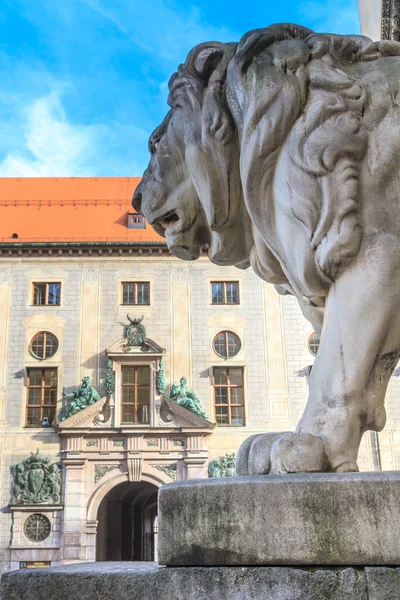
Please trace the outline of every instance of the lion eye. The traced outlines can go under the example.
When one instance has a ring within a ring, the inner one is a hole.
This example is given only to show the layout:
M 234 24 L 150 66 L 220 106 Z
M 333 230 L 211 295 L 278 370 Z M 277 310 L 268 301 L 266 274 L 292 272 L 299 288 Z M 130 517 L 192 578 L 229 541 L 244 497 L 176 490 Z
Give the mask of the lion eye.
M 153 154 L 157 151 L 161 137 L 157 137 L 153 139 L 152 139 L 150 143 L 150 152 Z

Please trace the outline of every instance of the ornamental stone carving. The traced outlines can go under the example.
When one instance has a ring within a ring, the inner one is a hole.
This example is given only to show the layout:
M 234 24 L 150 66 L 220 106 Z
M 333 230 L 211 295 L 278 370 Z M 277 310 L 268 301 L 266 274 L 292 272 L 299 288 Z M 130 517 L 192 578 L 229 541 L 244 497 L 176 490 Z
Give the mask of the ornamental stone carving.
M 145 343 L 146 333 L 146 329 L 142 323 L 144 316 L 140 318 L 131 318 L 128 313 L 127 318 L 130 323 L 127 327 L 126 332 L 126 347 L 130 347 L 139 346 L 143 347 Z
M 12 496 L 12 504 L 59 504 L 61 497 L 61 471 L 58 463 L 50 464 L 49 458 L 43 457 L 37 449 L 36 454 L 33 454 L 25 460 L 15 465 L 12 469 L 13 473 Z
M 389 41 L 373 42 L 366 37 L 319 34 L 294 24 L 279 24 L 246 33 L 238 44 L 210 42 L 196 46 L 169 81 L 169 113 L 150 138 L 151 161 L 132 199 L 135 207 L 166 240 L 173 255 L 185 260 L 195 260 L 206 247 L 211 261 L 218 265 L 234 265 L 242 269 L 251 266 L 262 279 L 275 285 L 279 293 L 296 295 L 302 311 L 322 340 L 309 380 L 309 400 L 295 433 L 265 434 L 244 443 L 237 456 L 239 475 L 308 471 L 356 471 L 360 440 L 366 430 L 381 431 L 386 421 L 384 398 L 389 378 L 400 356 L 400 241 L 398 176 L 400 164 L 400 43 Z
M 101 399 L 100 394 L 91 386 L 90 378 L 86 376 L 82 380 L 81 386 L 75 391 L 71 393 L 66 393 L 64 388 L 63 391 L 63 397 L 64 405 L 59 414 L 59 422 L 61 422 L 81 411 L 85 409 L 96 402 Z
M 82 281 L 83 285 L 100 285 L 101 281 L 101 272 L 100 270 L 90 269 L 83 269 L 82 272 Z
M 208 466 L 208 474 L 209 478 L 231 477 L 236 475 L 235 462 L 236 460 L 235 453 L 227 454 L 219 459 L 216 459 L 210 462 Z
M 186 385 L 186 377 L 181 377 L 179 385 L 173 384 L 172 383 L 169 399 L 173 401 L 194 413 L 206 419 L 206 416 L 204 412 L 199 399 L 193 390 Z

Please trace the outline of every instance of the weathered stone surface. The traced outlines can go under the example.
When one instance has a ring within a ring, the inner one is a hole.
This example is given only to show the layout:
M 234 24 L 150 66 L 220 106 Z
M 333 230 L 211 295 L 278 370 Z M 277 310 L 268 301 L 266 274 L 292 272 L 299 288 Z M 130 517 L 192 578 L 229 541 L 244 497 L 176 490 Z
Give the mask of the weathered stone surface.
M 263 470 L 295 472 L 332 471 L 345 472 L 358 471 L 357 454 L 364 431 L 380 431 L 386 423 L 384 400 L 389 379 L 400 357 L 400 313 L 397 308 L 400 291 L 400 242 L 398 179 L 400 159 L 400 44 L 394 41 L 373 42 L 366 37 L 320 34 L 295 24 L 281 23 L 247 32 L 238 43 L 205 42 L 194 47 L 169 82 L 169 113 L 150 138 L 151 159 L 133 199 L 134 206 L 143 213 L 159 234 L 164 235 L 172 254 L 185 260 L 196 260 L 206 246 L 212 263 L 253 269 L 262 279 L 275 285 L 279 293 L 295 295 L 304 314 L 322 339 L 309 379 L 309 399 L 296 431 L 300 436 L 271 447 L 265 439 L 259 446 L 260 457 L 249 455 L 249 472 Z
M 264 567 L 207 567 L 165 568 L 153 563 L 112 563 L 108 562 L 60 567 L 30 571 L 19 571 L 3 574 L 1 581 L 2 600 L 152 600 L 161 597 L 165 600 L 326 600 L 368 600 L 366 579 L 362 570 L 350 568 L 316 570 Z M 398 599 L 397 595 L 387 595 L 384 600 Z M 389 583 L 388 592 L 396 593 L 396 587 L 391 588 Z M 383 600 L 383 596 L 376 596 L 376 600 Z
M 178 482 L 164 486 L 159 493 L 159 563 L 172 566 L 261 565 L 338 565 L 400 565 L 400 472 L 361 473 L 307 474 L 256 476 Z

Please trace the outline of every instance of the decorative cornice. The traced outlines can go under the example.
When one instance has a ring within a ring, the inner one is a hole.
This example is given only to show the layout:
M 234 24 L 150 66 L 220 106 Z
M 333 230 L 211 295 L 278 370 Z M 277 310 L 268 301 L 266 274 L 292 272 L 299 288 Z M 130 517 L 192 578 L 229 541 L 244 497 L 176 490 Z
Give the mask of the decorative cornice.
M 381 36 L 383 40 L 389 40 L 400 41 L 400 0 L 382 0 Z
M 75 414 L 61 422 L 57 425 L 60 431 L 66 429 L 91 426 L 96 416 L 100 414 L 107 399 L 108 398 L 104 397 L 93 404 Z

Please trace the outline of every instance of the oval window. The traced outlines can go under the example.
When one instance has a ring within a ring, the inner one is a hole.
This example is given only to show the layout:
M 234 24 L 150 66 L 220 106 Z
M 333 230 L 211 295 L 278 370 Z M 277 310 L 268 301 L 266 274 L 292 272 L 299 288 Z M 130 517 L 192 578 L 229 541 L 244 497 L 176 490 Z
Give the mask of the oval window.
M 318 335 L 314 332 L 309 336 L 307 346 L 308 344 L 308 348 L 309 352 L 315 356 L 316 356 L 319 348 L 320 343 L 320 339 Z
M 58 340 L 55 335 L 49 332 L 44 331 L 39 333 L 34 336 L 31 342 L 30 347 L 31 352 L 35 358 L 42 360 L 52 357 L 58 350 Z
M 213 342 L 213 348 L 216 353 L 223 358 L 231 358 L 237 355 L 241 348 L 241 341 L 237 335 L 229 331 L 223 331 L 216 335 Z

